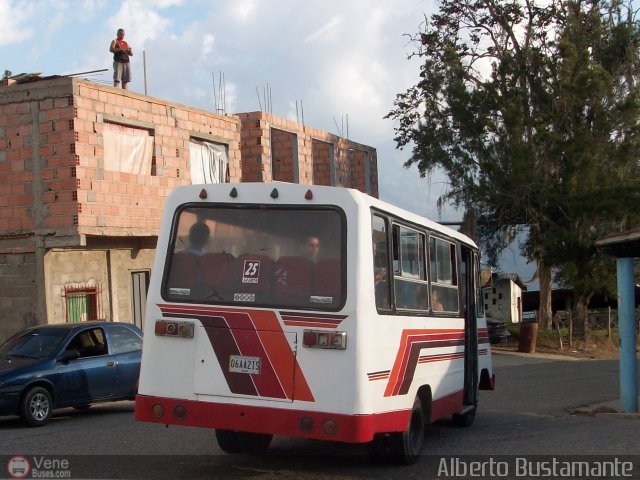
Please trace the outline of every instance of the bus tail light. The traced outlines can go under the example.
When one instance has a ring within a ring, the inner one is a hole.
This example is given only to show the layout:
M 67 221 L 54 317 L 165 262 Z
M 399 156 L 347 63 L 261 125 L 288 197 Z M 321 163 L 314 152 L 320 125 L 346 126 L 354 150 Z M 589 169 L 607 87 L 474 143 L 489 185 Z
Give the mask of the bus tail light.
M 346 332 L 331 332 L 316 330 L 304 330 L 303 335 L 303 346 L 310 348 L 316 348 L 331 349 L 346 350 Z
M 156 320 L 155 327 L 155 334 L 158 336 L 165 336 L 185 338 L 194 338 L 194 325 L 192 322 L 182 321 L 178 321 Z

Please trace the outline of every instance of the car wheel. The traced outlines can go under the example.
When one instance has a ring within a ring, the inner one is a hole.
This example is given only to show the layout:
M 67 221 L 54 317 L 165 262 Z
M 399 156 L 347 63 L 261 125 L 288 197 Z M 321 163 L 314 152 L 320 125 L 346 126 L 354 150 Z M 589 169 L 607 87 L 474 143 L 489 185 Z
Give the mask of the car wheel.
M 48 390 L 42 387 L 32 387 L 24 396 L 20 408 L 20 416 L 27 425 L 33 427 L 37 427 L 45 425 L 48 421 L 51 415 L 53 406 L 51 395 Z

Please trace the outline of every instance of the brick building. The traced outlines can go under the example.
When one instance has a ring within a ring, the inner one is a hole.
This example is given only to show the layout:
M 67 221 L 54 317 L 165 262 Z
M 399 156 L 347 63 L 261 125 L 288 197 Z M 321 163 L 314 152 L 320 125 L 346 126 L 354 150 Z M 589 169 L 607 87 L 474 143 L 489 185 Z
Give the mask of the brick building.
M 355 187 L 377 197 L 377 161 L 375 149 L 262 112 L 233 115 L 220 115 L 167 101 L 74 78 L 58 77 L 0 87 L 0 319 L 0 341 L 15 331 L 30 325 L 101 318 L 142 324 L 147 284 L 153 259 L 164 197 L 177 185 L 197 183 L 283 180 L 291 182 Z
M 252 112 L 238 114 L 242 123 L 241 134 L 242 180 L 259 182 L 278 181 L 306 184 L 328 185 L 355 188 L 378 198 L 378 183 L 376 151 L 372 148 L 323 131 L 263 112 Z

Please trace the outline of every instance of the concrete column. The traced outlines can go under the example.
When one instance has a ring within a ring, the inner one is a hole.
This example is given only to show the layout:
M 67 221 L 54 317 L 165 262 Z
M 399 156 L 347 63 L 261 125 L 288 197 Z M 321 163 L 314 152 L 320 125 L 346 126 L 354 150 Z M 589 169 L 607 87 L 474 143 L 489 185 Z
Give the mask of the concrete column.
M 40 149 L 41 143 L 39 119 L 40 110 L 38 101 L 35 100 L 30 103 L 31 125 L 30 131 L 32 146 L 32 183 L 34 228 L 35 258 L 35 286 L 34 311 L 38 324 L 44 324 L 49 323 L 47 305 L 45 270 L 44 264 L 46 251 L 44 239 L 42 234 L 43 222 L 43 187 L 41 173 L 41 166 L 42 159 L 40 155 Z
M 619 350 L 620 360 L 620 383 L 621 407 L 624 412 L 638 412 L 637 366 L 635 316 L 635 300 L 634 287 L 635 283 L 632 258 L 617 258 L 618 313 L 618 318 L 620 342 Z

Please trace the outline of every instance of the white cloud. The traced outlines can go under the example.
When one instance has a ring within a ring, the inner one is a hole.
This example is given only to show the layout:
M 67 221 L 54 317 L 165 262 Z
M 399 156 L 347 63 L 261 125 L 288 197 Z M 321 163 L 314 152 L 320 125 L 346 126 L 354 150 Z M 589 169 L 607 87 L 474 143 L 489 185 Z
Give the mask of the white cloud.
M 114 38 L 118 28 L 124 28 L 126 32 L 126 37 L 136 52 L 136 45 L 139 51 L 144 43 L 150 40 L 164 35 L 171 22 L 169 19 L 162 16 L 156 11 L 155 5 L 155 1 L 144 0 L 123 1 L 119 10 L 112 16 L 107 21 L 113 32 L 112 34 Z
M 326 23 L 321 27 L 305 38 L 304 43 L 310 43 L 320 39 L 326 41 L 332 38 L 336 38 L 338 34 L 338 28 L 343 21 L 342 17 L 338 15 L 335 15 Z
M 255 15 L 257 8 L 257 4 L 255 0 L 236 0 L 232 8 L 233 15 L 239 20 L 246 21 Z M 277 11 L 277 7 L 275 10 Z
M 31 20 L 35 12 L 35 5 L 29 2 L 22 2 L 15 4 L 10 0 L 0 0 L 0 32 L 3 32 L 0 36 L 0 47 L 13 44 L 18 44 L 34 35 L 34 29 L 26 24 Z
M 215 40 L 215 37 L 211 34 L 205 34 L 202 38 L 202 49 L 201 58 L 204 58 L 212 52 Z

